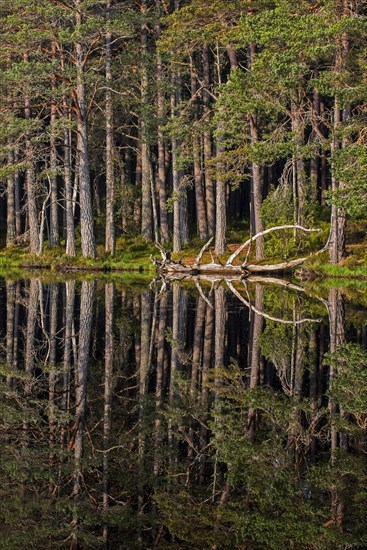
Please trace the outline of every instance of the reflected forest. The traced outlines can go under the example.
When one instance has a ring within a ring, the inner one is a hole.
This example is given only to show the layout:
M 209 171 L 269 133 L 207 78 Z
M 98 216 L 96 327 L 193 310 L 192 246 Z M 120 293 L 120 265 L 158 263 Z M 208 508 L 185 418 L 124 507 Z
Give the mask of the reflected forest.
M 27 280 L 9 280 L 0 282 L 1 423 L 0 500 L 1 549 L 49 548 L 174 549 L 264 549 L 361 550 L 367 547 L 366 511 L 367 507 L 367 403 L 366 302 L 358 289 L 307 290 L 274 278 L 191 285 L 153 281 L 150 285 L 88 280 L 49 280 L 36 275 Z

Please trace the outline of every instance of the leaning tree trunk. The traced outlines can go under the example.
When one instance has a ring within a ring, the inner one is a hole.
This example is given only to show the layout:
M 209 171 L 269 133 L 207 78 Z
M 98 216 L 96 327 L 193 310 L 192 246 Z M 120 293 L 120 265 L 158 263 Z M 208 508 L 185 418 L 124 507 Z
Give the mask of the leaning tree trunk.
M 76 62 L 77 84 L 76 90 L 77 106 L 77 145 L 79 168 L 79 185 L 80 207 L 81 243 L 82 253 L 83 257 L 88 257 L 95 258 L 96 254 L 96 250 L 93 223 L 93 217 L 89 160 L 88 133 L 88 116 L 85 85 L 84 69 L 86 61 L 84 51 L 84 44 L 78 40 L 75 45 L 76 55 Z M 81 0 L 77 0 L 76 5 L 77 8 L 76 23 L 79 28 L 82 24 L 81 6 Z
M 106 65 L 105 69 L 106 83 L 105 105 L 106 119 L 106 225 L 105 250 L 113 256 L 115 253 L 115 237 L 114 214 L 115 177 L 114 170 L 114 124 L 113 101 L 111 88 L 112 84 L 112 35 L 110 29 L 107 27 L 106 40 Z M 106 23 L 108 27 L 110 23 L 111 0 L 107 0 L 106 9 Z

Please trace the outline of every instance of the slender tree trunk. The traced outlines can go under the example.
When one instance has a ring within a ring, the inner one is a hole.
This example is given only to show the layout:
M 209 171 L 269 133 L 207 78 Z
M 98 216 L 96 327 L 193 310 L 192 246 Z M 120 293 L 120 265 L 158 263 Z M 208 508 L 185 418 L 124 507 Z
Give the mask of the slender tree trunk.
M 193 131 L 192 143 L 194 167 L 195 193 L 197 216 L 197 225 L 198 235 L 201 240 L 204 240 L 208 238 L 207 229 L 206 212 L 205 207 L 204 194 L 202 182 L 201 154 L 200 147 L 201 141 L 200 143 L 199 136 Z M 192 59 L 191 61 L 191 97 L 195 98 L 197 91 L 197 84 Z
M 12 172 L 7 178 L 7 190 L 6 188 L 7 196 L 7 224 L 6 245 L 7 247 L 11 246 L 15 243 L 16 237 L 16 229 L 15 206 L 15 178 Z M 13 167 L 14 157 L 12 150 L 8 154 L 8 163 L 9 167 Z
M 180 205 L 181 199 L 181 191 L 179 187 L 179 172 L 176 165 L 177 163 L 177 140 L 173 134 L 171 142 L 172 160 L 173 193 L 173 252 L 175 253 L 180 252 L 182 247 L 181 234 L 181 219 L 180 221 L 181 213 Z M 171 117 L 173 118 L 176 114 L 176 93 L 171 93 Z M 172 85 L 175 90 L 177 86 L 177 78 L 174 73 L 172 76 Z
M 157 52 L 157 64 L 156 68 L 157 84 L 157 104 L 158 126 L 158 133 L 157 137 L 158 143 L 158 170 L 157 174 L 158 178 L 159 207 L 160 221 L 160 231 L 162 244 L 168 242 L 169 238 L 168 221 L 166 203 L 166 186 L 165 163 L 165 146 L 163 126 L 166 113 L 165 112 L 165 97 L 163 88 L 164 84 L 164 77 L 162 56 L 158 50 Z M 157 18 L 161 12 L 161 0 L 156 0 L 156 4 Z M 161 31 L 159 20 L 156 25 L 156 39 L 159 39 Z
M 298 225 L 304 225 L 304 209 L 306 198 L 306 190 L 305 173 L 304 160 L 302 155 L 301 148 L 304 144 L 304 125 L 301 116 L 301 110 L 300 99 L 298 98 L 292 102 L 292 130 L 294 134 L 295 144 L 294 164 L 295 176 L 294 174 L 296 185 L 297 197 L 294 197 L 295 204 L 297 204 L 297 221 Z
M 251 179 L 252 208 L 254 224 L 253 232 L 256 234 L 262 232 L 264 229 L 264 225 L 261 218 L 262 198 L 262 179 L 261 168 L 259 164 L 255 162 L 252 162 L 252 181 Z M 249 119 L 250 125 L 251 142 L 254 144 L 258 142 L 258 132 L 256 119 L 256 115 L 250 115 Z M 256 242 L 256 260 L 262 260 L 264 256 L 264 238 L 260 237 Z
M 20 176 L 18 170 L 14 176 L 14 189 L 15 199 L 14 197 L 15 205 L 15 214 L 16 236 L 20 237 L 22 233 L 21 213 L 20 182 Z M 16 147 L 14 151 L 14 163 L 16 164 L 19 159 L 19 149 Z
M 111 89 L 112 85 L 112 35 L 110 29 L 107 28 L 106 37 L 106 65 L 105 69 L 106 83 L 105 108 L 106 116 L 106 227 L 105 250 L 113 255 L 115 254 L 115 236 L 114 213 L 115 180 L 114 165 L 114 124 L 113 101 L 112 93 Z M 106 5 L 106 22 L 108 28 L 110 22 L 111 0 L 107 0 Z
M 57 177 L 57 160 L 56 137 L 57 109 L 55 96 L 56 90 L 56 79 L 53 73 L 51 80 L 52 95 L 50 119 L 50 175 L 49 179 L 50 183 L 50 233 L 49 244 L 51 248 L 59 245 L 59 235 L 58 212 L 58 200 Z M 55 62 L 56 54 L 56 45 L 54 41 L 52 44 L 52 58 Z
M 25 178 L 26 182 L 27 202 L 28 218 L 29 232 L 30 252 L 37 255 L 39 244 L 38 215 L 37 211 L 36 192 L 36 181 L 34 163 L 33 145 L 32 144 L 29 135 L 26 137 L 25 152 L 27 166 Z M 28 97 L 25 97 L 25 117 L 28 122 L 31 118 L 31 114 L 30 101 Z M 24 53 L 24 61 L 28 63 L 28 53 Z
M 88 116 L 85 85 L 84 69 L 86 61 L 84 50 L 84 45 L 79 41 L 75 43 L 76 57 L 76 62 L 77 84 L 76 90 L 77 102 L 77 146 L 79 166 L 79 185 L 80 207 L 81 239 L 82 257 L 88 257 L 95 258 L 96 254 L 93 219 L 89 158 L 88 135 Z M 83 22 L 81 12 L 81 0 L 76 0 L 77 15 L 76 16 L 76 22 L 77 28 L 81 26 Z
M 147 131 L 146 111 L 148 107 L 149 100 L 148 93 L 148 68 L 147 64 L 148 46 L 148 42 L 147 27 L 144 21 L 141 28 L 141 99 L 143 112 L 141 118 L 141 152 L 142 174 L 142 237 L 147 240 L 152 240 L 152 203 L 150 179 L 150 157 Z M 147 10 L 147 0 L 142 0 L 141 9 L 143 16 Z
M 318 153 L 316 153 L 311 160 L 310 167 L 310 172 L 311 188 L 312 198 L 316 201 L 318 196 L 319 182 L 319 174 L 320 158 Z M 313 104 L 312 115 L 314 119 L 314 124 L 318 129 L 320 126 L 320 96 L 317 90 L 314 90 L 313 95 Z
M 72 187 L 71 158 L 71 146 L 70 131 L 66 126 L 63 131 L 64 135 L 64 182 L 65 198 L 66 220 L 66 253 L 68 256 L 75 257 L 76 253 L 75 243 L 74 226 L 73 190 Z M 65 123 L 68 121 L 69 117 L 68 111 L 65 107 L 63 115 Z M 66 101 L 65 97 L 64 101 Z
M 208 46 L 204 46 L 203 55 L 203 76 L 205 88 L 203 98 L 204 96 L 204 104 L 206 123 L 206 128 L 203 135 L 203 143 L 205 167 L 205 192 L 207 215 L 208 232 L 209 236 L 215 236 L 215 188 L 212 176 L 210 164 L 212 157 L 212 142 L 211 133 L 209 129 L 211 116 L 210 117 L 211 103 L 210 94 L 209 92 L 211 80 L 210 79 L 210 67 L 209 50 Z

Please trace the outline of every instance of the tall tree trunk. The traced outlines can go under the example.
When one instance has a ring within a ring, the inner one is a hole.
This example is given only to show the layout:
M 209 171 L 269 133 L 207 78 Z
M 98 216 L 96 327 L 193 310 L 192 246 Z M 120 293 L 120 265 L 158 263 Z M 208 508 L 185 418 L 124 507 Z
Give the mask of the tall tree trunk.
M 217 139 L 216 148 L 216 155 L 217 159 L 216 168 L 216 223 L 215 246 L 215 253 L 219 255 L 225 252 L 226 246 L 226 232 L 227 216 L 226 209 L 227 205 L 226 188 L 226 183 L 222 181 L 223 171 L 223 167 L 221 163 L 221 157 L 224 151 L 221 143 L 222 139 L 220 135 Z M 217 48 L 216 60 L 217 72 L 217 83 L 219 87 L 221 84 L 221 66 L 219 53 Z M 222 130 L 223 123 L 219 121 L 218 128 L 220 134 Z
M 27 202 L 28 218 L 29 232 L 30 252 L 37 255 L 39 244 L 38 215 L 37 211 L 36 192 L 36 182 L 34 160 L 33 147 L 29 134 L 26 139 L 25 148 L 25 153 L 27 165 L 25 178 L 26 182 Z M 25 97 L 25 107 L 24 111 L 26 120 L 30 121 L 31 115 L 30 101 L 28 97 Z M 28 53 L 24 53 L 24 61 L 27 63 L 29 59 L 28 57 Z
M 207 229 L 206 212 L 205 207 L 204 194 L 202 182 L 201 153 L 200 149 L 201 143 L 194 129 L 192 140 L 193 159 L 194 165 L 195 195 L 196 201 L 197 225 L 198 235 L 201 240 L 205 240 L 208 238 Z M 194 72 L 193 62 L 191 58 L 190 70 L 191 68 L 191 96 L 195 102 L 197 90 L 197 85 L 196 76 Z
M 182 247 L 181 234 L 181 219 L 180 221 L 181 213 L 180 205 L 181 199 L 181 191 L 179 187 L 179 172 L 177 168 L 177 141 L 175 136 L 173 134 L 171 142 L 172 162 L 173 194 L 173 252 L 175 253 L 180 252 Z M 176 114 L 176 93 L 171 93 L 171 117 L 173 118 Z M 172 85 L 175 90 L 177 86 L 177 77 L 174 73 L 172 76 Z
M 83 43 L 80 41 L 75 42 L 76 58 L 76 67 L 77 85 L 76 89 L 77 105 L 77 146 L 79 166 L 79 185 L 80 207 L 81 243 L 82 253 L 83 257 L 88 257 L 95 258 L 96 254 L 96 250 L 94 232 L 90 174 L 89 159 L 88 132 L 88 116 L 85 85 L 84 68 L 86 62 Z M 81 11 L 82 0 L 76 0 L 76 24 L 79 29 L 83 22 Z
M 59 235 L 58 212 L 58 201 L 57 178 L 57 160 L 56 137 L 57 109 L 55 94 L 56 92 L 56 79 L 54 73 L 51 78 L 52 98 L 51 102 L 50 123 L 50 175 L 49 179 L 50 185 L 50 233 L 49 244 L 51 248 L 59 245 Z M 56 55 L 56 45 L 54 41 L 52 44 L 52 60 L 55 61 Z
M 20 237 L 22 233 L 21 212 L 21 202 L 20 175 L 18 171 L 14 174 L 14 190 L 15 214 L 16 236 Z M 19 160 L 19 150 L 17 146 L 14 151 L 14 162 L 16 165 Z
M 305 170 L 304 161 L 301 149 L 304 144 L 304 125 L 301 114 L 301 101 L 298 92 L 297 97 L 293 99 L 291 110 L 292 110 L 292 130 L 294 134 L 295 145 L 294 162 L 294 168 L 295 172 L 294 176 L 296 184 L 296 191 L 297 195 L 294 199 L 294 201 L 297 206 L 297 225 L 304 225 L 304 209 L 306 198 L 306 191 Z
M 15 206 L 15 177 L 12 171 L 7 178 L 7 186 L 6 190 L 7 198 L 7 224 L 6 243 L 6 247 L 11 246 L 15 243 L 16 237 L 16 229 Z M 8 156 L 8 164 L 10 169 L 13 165 L 14 161 L 14 156 L 12 151 L 9 151 Z
M 115 180 L 114 165 L 114 124 L 113 101 L 111 88 L 112 86 L 112 35 L 109 28 L 111 15 L 111 0 L 107 0 L 106 5 L 106 22 L 107 26 L 106 39 L 106 65 L 105 69 L 106 85 L 105 105 L 106 115 L 106 227 L 105 250 L 113 255 L 115 254 L 115 236 L 114 213 Z
M 253 234 L 261 233 L 264 229 L 264 225 L 261 217 L 262 197 L 262 177 L 260 165 L 256 162 L 251 162 L 251 169 L 252 175 L 251 184 L 252 188 L 251 191 L 253 222 Z M 258 132 L 256 118 L 255 114 L 249 116 L 251 141 L 254 145 L 258 140 Z M 260 237 L 256 242 L 256 260 L 262 260 L 264 256 L 264 238 Z
M 318 152 L 311 158 L 310 169 L 311 191 L 313 200 L 317 200 L 318 196 L 319 180 L 319 175 L 320 157 Z M 313 90 L 313 102 L 312 115 L 314 119 L 314 124 L 320 131 L 320 96 L 317 90 Z M 314 138 L 318 138 L 314 132 Z
M 163 126 L 166 113 L 165 112 L 165 96 L 163 88 L 164 84 L 164 77 L 162 56 L 158 50 L 157 53 L 157 64 L 156 68 L 157 86 L 157 104 L 158 126 L 157 134 L 158 154 L 158 169 L 157 173 L 158 179 L 159 207 L 160 223 L 160 231 L 162 244 L 168 242 L 169 238 L 168 220 L 166 204 L 166 185 L 165 162 L 165 146 Z M 159 39 L 161 32 L 160 23 L 158 19 L 161 13 L 161 0 L 156 0 L 157 23 L 155 29 L 156 39 Z
M 73 192 L 72 185 L 71 158 L 71 140 L 70 131 L 67 126 L 67 124 L 69 117 L 68 109 L 65 107 L 63 114 L 65 125 L 63 132 L 64 136 L 64 183 L 65 199 L 66 221 L 66 253 L 68 256 L 75 257 L 76 253 L 75 243 L 74 224 Z M 65 97 L 63 101 L 67 101 Z
M 209 129 L 210 123 L 211 100 L 209 91 L 211 82 L 210 77 L 210 68 L 209 47 L 204 45 L 203 56 L 203 76 L 205 89 L 203 94 L 206 125 L 203 136 L 203 143 L 205 167 L 205 193 L 207 213 L 208 232 L 209 236 L 215 236 L 215 191 L 210 164 L 212 157 L 212 142 L 211 133 Z
M 150 177 L 150 156 L 148 140 L 148 133 L 146 117 L 147 117 L 147 110 L 149 102 L 148 91 L 148 62 L 147 58 L 148 52 L 148 39 L 146 22 L 144 21 L 141 28 L 141 100 L 142 104 L 141 127 L 141 152 L 142 174 L 142 237 L 147 240 L 152 240 L 152 203 Z M 141 7 L 143 17 L 147 10 L 147 0 L 142 0 Z

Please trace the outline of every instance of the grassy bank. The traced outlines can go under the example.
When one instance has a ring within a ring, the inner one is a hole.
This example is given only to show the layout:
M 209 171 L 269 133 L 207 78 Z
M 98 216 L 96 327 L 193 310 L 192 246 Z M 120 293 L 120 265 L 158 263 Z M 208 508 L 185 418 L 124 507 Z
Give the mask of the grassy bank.
M 45 246 L 42 256 L 30 255 L 26 246 L 15 246 L 0 250 L 0 273 L 17 275 L 26 270 L 50 270 L 55 276 L 57 272 L 66 273 L 94 273 L 107 274 L 113 272 L 126 272 L 142 273 L 151 276 L 155 273 L 155 269 L 150 259 L 151 255 L 159 257 L 159 252 L 153 243 L 149 243 L 140 238 L 133 237 L 129 238 L 120 238 L 117 243 L 115 257 L 105 253 L 102 245 L 97 247 L 97 259 L 84 259 L 80 253 L 74 258 L 65 255 L 63 246 L 51 249 Z M 355 231 L 348 234 L 347 257 L 338 265 L 329 265 L 327 253 L 310 258 L 297 273 L 305 278 L 322 279 L 326 278 L 361 279 L 367 279 L 367 240 L 364 233 L 360 231 L 358 239 Z M 193 262 L 201 248 L 203 243 L 197 240 L 188 245 L 178 254 L 174 254 L 173 258 L 189 264 Z M 230 236 L 230 242 L 227 252 L 215 260 L 225 263 L 229 256 L 241 244 L 243 228 Z M 273 264 L 285 260 L 277 254 L 272 254 L 270 249 L 266 249 L 267 260 L 263 263 Z M 324 235 L 315 236 L 320 241 L 312 243 L 312 249 L 318 249 L 321 243 L 326 241 L 327 228 Z M 202 262 L 210 262 L 213 258 L 208 251 L 203 258 Z M 242 262 L 245 252 L 238 258 L 238 264 Z M 251 262 L 256 261 L 251 256 Z M 358 242 L 351 242 L 353 238 Z

